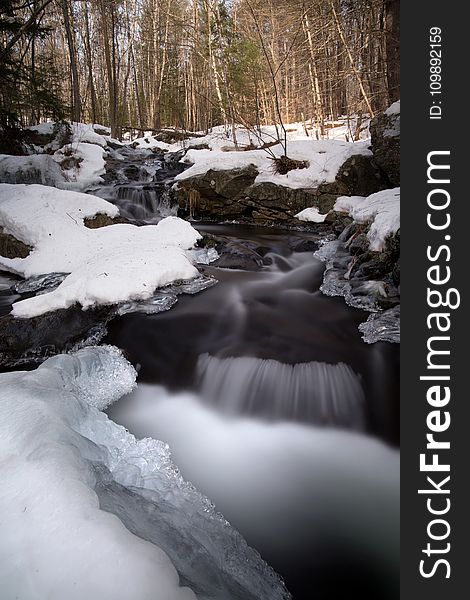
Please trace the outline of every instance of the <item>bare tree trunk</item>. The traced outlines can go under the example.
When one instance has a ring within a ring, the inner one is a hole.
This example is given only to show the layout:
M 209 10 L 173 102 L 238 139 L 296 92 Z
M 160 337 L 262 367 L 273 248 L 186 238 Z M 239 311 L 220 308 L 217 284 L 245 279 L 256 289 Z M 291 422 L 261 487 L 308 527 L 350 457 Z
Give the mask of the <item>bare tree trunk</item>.
M 385 33 L 386 47 L 387 77 L 389 103 L 400 99 L 400 7 L 400 0 L 385 0 L 385 5 L 386 35 Z
M 72 121 L 79 122 L 81 117 L 81 110 L 80 87 L 79 76 L 77 62 L 77 57 L 75 40 L 71 20 L 71 8 L 68 0 L 61 0 L 61 5 L 69 52 L 72 87 L 72 106 L 71 115 Z

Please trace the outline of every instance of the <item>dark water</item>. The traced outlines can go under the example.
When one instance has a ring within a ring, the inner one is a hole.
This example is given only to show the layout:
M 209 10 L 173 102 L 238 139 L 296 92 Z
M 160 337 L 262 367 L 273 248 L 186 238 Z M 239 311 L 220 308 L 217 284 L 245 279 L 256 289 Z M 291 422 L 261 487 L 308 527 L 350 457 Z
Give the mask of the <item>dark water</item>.
M 353 415 L 339 420 L 324 414 L 324 422 L 368 431 L 393 444 L 398 444 L 399 426 L 398 401 L 398 347 L 387 343 L 367 345 L 362 340 L 357 326 L 367 318 L 367 313 L 347 306 L 341 298 L 326 297 L 319 290 L 325 265 L 313 257 L 312 252 L 293 252 L 290 248 L 309 234 L 231 225 L 201 225 L 199 230 L 229 237 L 243 244 L 248 240 L 267 250 L 266 255 L 273 263 L 257 271 L 222 269 L 213 266 L 203 267 L 204 272 L 216 277 L 219 284 L 195 296 L 183 296 L 170 311 L 156 315 L 130 314 L 116 320 L 110 325 L 106 341 L 124 349 L 132 363 L 139 366 L 139 382 L 162 384 L 172 390 L 204 390 L 214 397 L 218 385 L 222 395 L 230 397 L 222 405 L 229 411 L 231 397 L 233 411 L 257 415 L 267 418 L 322 422 L 322 418 L 312 408 L 316 398 L 341 399 L 349 395 L 351 404 L 356 399 L 363 414 L 363 426 Z M 286 394 L 284 399 L 275 396 L 272 383 L 277 377 L 283 384 L 278 395 Z M 246 397 L 263 375 L 267 380 L 253 395 L 252 401 Z M 351 390 L 356 377 L 363 392 L 363 400 Z M 300 364 L 307 365 L 295 374 L 284 366 Z M 263 359 L 257 362 L 235 361 L 236 356 Z M 296 381 L 286 382 L 293 375 L 306 390 L 296 389 Z M 291 407 L 293 393 L 298 397 L 298 407 Z M 317 388 L 323 384 L 324 394 Z M 340 364 L 349 368 L 336 368 Z

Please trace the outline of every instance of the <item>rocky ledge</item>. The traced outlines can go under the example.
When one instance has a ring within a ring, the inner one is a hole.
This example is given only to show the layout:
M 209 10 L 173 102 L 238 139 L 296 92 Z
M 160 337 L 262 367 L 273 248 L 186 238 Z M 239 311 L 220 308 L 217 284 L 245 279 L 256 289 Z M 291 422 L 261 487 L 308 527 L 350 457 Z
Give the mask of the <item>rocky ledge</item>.
M 206 220 L 233 220 L 268 225 L 278 224 L 298 226 L 299 222 L 294 215 L 309 207 L 316 206 L 322 213 L 326 213 L 332 209 L 337 198 L 344 195 L 361 195 L 366 196 L 389 187 L 389 180 L 376 163 L 374 157 L 359 154 L 351 156 L 340 168 L 334 182 L 322 184 L 314 189 L 299 189 L 278 185 L 271 182 L 254 183 L 259 171 L 254 165 L 226 170 L 211 169 L 203 174 L 188 178 L 178 183 L 174 190 L 179 209 L 178 214 L 183 217 L 191 216 Z

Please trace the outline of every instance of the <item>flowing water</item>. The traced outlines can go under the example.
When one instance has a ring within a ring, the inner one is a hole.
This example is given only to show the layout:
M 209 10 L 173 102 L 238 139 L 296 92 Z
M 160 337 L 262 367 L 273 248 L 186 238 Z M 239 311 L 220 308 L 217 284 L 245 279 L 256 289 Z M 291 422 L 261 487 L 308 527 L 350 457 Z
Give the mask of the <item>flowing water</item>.
M 138 390 L 108 409 L 109 416 L 139 437 L 155 437 L 168 443 L 183 475 L 211 498 L 222 513 L 284 578 L 295 599 L 355 597 L 387 598 L 396 595 L 398 560 L 398 437 L 398 346 L 386 343 L 364 344 L 357 326 L 367 318 L 366 312 L 348 307 L 341 298 L 326 297 L 319 291 L 325 266 L 309 252 L 294 251 L 301 244 L 317 238 L 313 234 L 250 226 L 194 223 L 199 230 L 216 236 L 227 244 L 263 258 L 260 264 L 234 269 L 208 265 L 200 269 L 218 280 L 218 284 L 196 295 L 182 296 L 169 311 L 153 315 L 132 312 L 112 321 L 106 342 L 120 346 L 140 373 Z M 170 176 L 165 180 L 165 167 L 160 156 L 144 165 L 148 173 L 135 182 L 115 182 L 104 187 L 99 194 L 116 203 L 125 216 L 139 222 L 157 222 L 163 215 L 176 213 L 169 200 Z
M 108 409 L 108 415 L 140 438 L 153 437 L 168 443 L 183 476 L 214 501 L 217 508 L 283 577 L 295 600 L 354 598 L 395 598 L 398 584 L 398 367 L 398 346 L 388 343 L 364 344 L 357 326 L 368 318 L 366 312 L 347 306 L 342 298 L 327 297 L 320 292 L 325 264 L 314 258 L 312 249 L 319 236 L 308 232 L 279 230 L 245 225 L 193 223 L 202 233 L 218 237 L 227 251 L 236 253 L 239 268 L 224 268 L 217 262 L 199 268 L 204 274 L 215 278 L 219 283 L 194 295 L 182 294 L 170 310 L 156 314 L 134 312 L 117 317 L 109 325 L 105 342 L 122 348 L 139 373 L 137 390 Z M 159 154 L 127 149 L 114 152 L 104 186 L 92 192 L 120 206 L 121 215 L 138 224 L 153 223 L 177 211 L 170 198 L 173 178 L 183 167 Z M 16 278 L 6 277 L 0 281 L 0 313 L 7 313 L 16 297 L 10 289 Z

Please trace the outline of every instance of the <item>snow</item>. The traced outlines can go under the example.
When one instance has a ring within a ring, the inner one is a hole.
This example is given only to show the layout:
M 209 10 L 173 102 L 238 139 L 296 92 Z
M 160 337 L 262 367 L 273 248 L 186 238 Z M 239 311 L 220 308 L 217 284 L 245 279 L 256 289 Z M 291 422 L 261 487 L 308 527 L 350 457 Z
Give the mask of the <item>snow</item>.
M 28 127 L 27 129 L 38 133 L 42 135 L 52 135 L 54 131 L 55 122 L 45 122 L 37 125 Z
M 357 222 L 361 223 L 371 221 L 371 225 L 367 235 L 370 242 L 370 249 L 374 251 L 379 251 L 383 250 L 387 237 L 396 233 L 400 227 L 400 188 L 394 188 L 381 191 L 373 194 L 367 197 L 353 196 L 350 197 L 346 196 L 339 197 L 335 203 L 334 210 L 338 212 L 346 212 Z
M 390 116 L 395 115 L 399 115 L 400 113 L 400 100 L 399 100 L 395 102 L 385 111 L 385 115 Z
M 118 213 L 118 208 L 100 198 L 77 192 L 67 192 L 39 185 L 16 185 L 0 184 L 0 224 L 7 233 L 35 248 L 25 259 L 0 257 L 0 268 L 26 277 L 31 277 L 47 273 L 71 273 L 56 289 L 49 293 L 23 300 L 14 304 L 12 314 L 21 317 L 30 317 L 61 308 L 66 308 L 78 302 L 84 308 L 105 304 L 114 304 L 131 300 L 144 300 L 151 297 L 155 289 L 179 280 L 192 279 L 199 274 L 186 250 L 190 250 L 201 236 L 190 224 L 176 217 L 167 217 L 156 225 L 138 226 L 127 224 L 119 224 L 97 229 L 84 227 L 84 219 L 100 212 L 114 218 Z
M 122 427 L 112 422 L 93 405 L 103 406 L 134 388 L 135 372 L 116 349 L 104 346 L 87 348 L 72 355 L 61 355 L 48 360 L 35 371 L 0 374 L 0 471 L 3 484 L 0 489 L 0 512 L 9 519 L 2 519 L 0 541 L 0 583 L 3 598 L 66 600 L 196 600 L 263 600 L 281 600 L 289 597 L 278 577 L 214 509 L 210 501 L 185 482 L 172 462 L 167 444 L 151 439 L 137 440 Z
M 156 148 L 164 151 L 175 152 L 184 148 L 190 148 L 206 144 L 211 150 L 233 151 L 239 149 L 245 149 L 249 146 L 257 147 L 274 142 L 284 135 L 281 127 L 273 125 L 264 125 L 259 128 L 248 129 L 238 123 L 235 127 L 236 145 L 233 138 L 232 127 L 223 125 L 212 127 L 209 132 L 194 132 L 191 138 L 191 132 L 186 132 L 190 137 L 180 142 L 172 144 L 158 141 L 151 131 L 146 131 L 142 137 L 127 142 L 136 146 L 141 149 L 151 149 Z M 305 140 L 334 139 L 344 141 L 349 141 L 353 140 L 358 123 L 360 127 L 359 140 L 366 140 L 370 137 L 369 130 L 369 119 L 361 117 L 360 122 L 357 116 L 342 116 L 335 120 L 324 120 L 323 132 L 319 124 L 312 121 L 290 123 L 285 125 L 288 141 Z
M 223 170 L 246 167 L 251 164 L 257 167 L 259 173 L 255 180 L 255 184 L 266 182 L 297 189 L 302 188 L 316 188 L 323 183 L 333 182 L 340 168 L 349 157 L 357 154 L 371 155 L 367 142 L 351 143 L 334 140 L 319 140 L 306 139 L 289 142 L 288 147 L 288 156 L 293 159 L 308 162 L 308 167 L 303 169 L 295 169 L 284 175 L 275 174 L 273 168 L 273 160 L 267 152 L 259 149 L 241 152 L 225 152 L 221 150 L 189 150 L 181 161 L 193 165 L 176 177 L 175 181 L 181 181 L 191 177 L 204 174 L 210 169 Z M 277 157 L 282 156 L 284 152 L 281 145 L 277 144 L 269 149 Z
M 106 137 L 95 132 L 93 124 L 86 124 L 82 123 L 72 122 L 72 126 L 73 138 L 72 143 L 73 145 L 82 143 L 95 144 L 100 146 L 104 148 L 107 144 Z
M 68 145 L 55 152 L 54 158 L 59 164 L 71 157 L 78 162 L 63 171 L 67 182 L 58 184 L 57 187 L 64 189 L 72 189 L 81 191 L 103 182 L 102 175 L 105 175 L 105 162 L 106 152 L 101 146 L 93 143 L 85 142 L 81 142 Z
M 38 183 L 59 187 L 65 183 L 65 176 L 63 172 L 50 155 L 44 154 L 39 155 L 22 156 L 0 155 L 0 181 L 6 183 Z
M 321 214 L 316 206 L 315 207 L 307 208 L 295 215 L 296 218 L 302 221 L 308 222 L 321 223 L 325 221 L 327 214 Z

